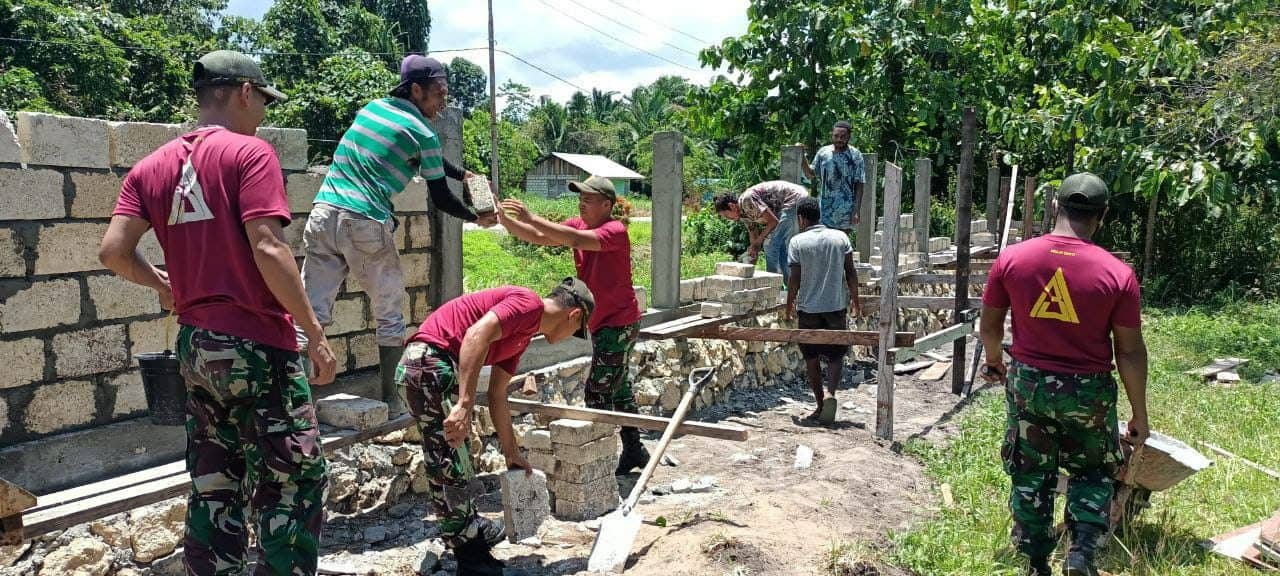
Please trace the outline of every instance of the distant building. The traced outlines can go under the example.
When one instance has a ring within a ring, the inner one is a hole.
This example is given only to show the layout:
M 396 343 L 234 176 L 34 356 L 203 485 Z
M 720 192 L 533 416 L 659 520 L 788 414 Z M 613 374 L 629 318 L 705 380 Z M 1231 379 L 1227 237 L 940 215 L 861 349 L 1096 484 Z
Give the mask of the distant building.
M 568 183 L 572 181 L 582 181 L 593 175 L 607 178 L 613 182 L 616 192 L 620 195 L 627 194 L 630 180 L 643 180 L 644 176 L 603 156 L 561 153 L 553 153 L 538 161 L 526 174 L 525 189 L 527 193 L 553 198 L 570 193 Z

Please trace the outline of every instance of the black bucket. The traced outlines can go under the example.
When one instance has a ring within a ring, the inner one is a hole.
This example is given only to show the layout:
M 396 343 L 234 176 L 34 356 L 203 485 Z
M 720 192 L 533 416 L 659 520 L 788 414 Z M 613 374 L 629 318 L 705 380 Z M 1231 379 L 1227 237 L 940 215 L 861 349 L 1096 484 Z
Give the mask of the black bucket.
M 172 352 L 167 350 L 160 353 L 143 353 L 136 356 L 139 362 L 146 400 L 153 424 L 165 426 L 185 426 L 186 410 L 186 390 L 185 381 L 180 372 L 178 357 Z

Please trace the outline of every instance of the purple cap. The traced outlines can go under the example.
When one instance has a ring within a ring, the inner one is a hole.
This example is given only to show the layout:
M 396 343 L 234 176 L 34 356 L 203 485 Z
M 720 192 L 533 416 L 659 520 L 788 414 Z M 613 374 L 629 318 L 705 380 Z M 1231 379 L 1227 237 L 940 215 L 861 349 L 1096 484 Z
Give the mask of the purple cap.
M 400 66 L 400 86 L 413 82 L 427 80 L 435 78 L 446 78 L 445 67 L 436 59 L 416 54 L 410 54 L 403 59 Z

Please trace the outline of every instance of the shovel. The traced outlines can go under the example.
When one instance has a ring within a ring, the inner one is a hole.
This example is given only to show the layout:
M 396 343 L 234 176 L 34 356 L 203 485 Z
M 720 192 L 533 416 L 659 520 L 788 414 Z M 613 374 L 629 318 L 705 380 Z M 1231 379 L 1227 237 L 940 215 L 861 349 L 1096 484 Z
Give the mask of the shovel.
M 588 562 L 588 570 L 595 572 L 622 572 L 644 517 L 634 509 L 650 478 L 663 457 L 665 451 L 701 388 L 725 362 L 718 366 L 699 368 L 692 371 L 689 376 L 690 385 L 670 420 L 655 450 L 651 455 L 641 475 L 626 500 L 619 509 L 604 516 Z

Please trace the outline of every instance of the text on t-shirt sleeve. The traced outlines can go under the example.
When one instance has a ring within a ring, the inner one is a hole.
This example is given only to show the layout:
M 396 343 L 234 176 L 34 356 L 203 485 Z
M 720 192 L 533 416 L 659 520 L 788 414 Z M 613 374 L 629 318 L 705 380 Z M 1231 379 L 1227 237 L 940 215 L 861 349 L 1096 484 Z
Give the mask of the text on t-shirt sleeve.
M 238 199 L 241 222 L 273 216 L 281 219 L 283 224 L 288 224 L 291 220 L 285 189 L 282 170 L 274 150 L 263 140 L 243 148 L 240 154 L 240 185 Z

